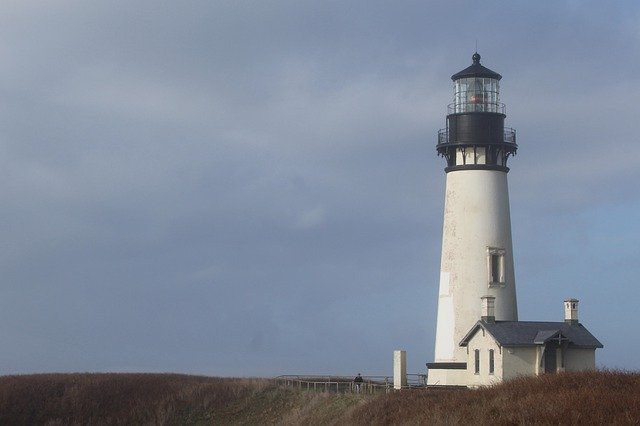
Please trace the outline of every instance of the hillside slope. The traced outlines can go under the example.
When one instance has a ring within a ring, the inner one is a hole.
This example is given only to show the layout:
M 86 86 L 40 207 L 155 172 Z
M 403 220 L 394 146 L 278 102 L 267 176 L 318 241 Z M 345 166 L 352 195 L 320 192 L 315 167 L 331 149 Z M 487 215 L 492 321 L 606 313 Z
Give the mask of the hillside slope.
M 358 419 L 371 419 L 374 424 L 494 424 L 640 424 L 640 374 L 605 371 L 594 371 L 521 378 L 488 388 L 450 392 L 402 392 L 386 395 L 359 408 L 352 414 Z
M 0 377 L 0 424 L 24 425 L 41 424 L 55 425 L 80 424 L 150 424 L 156 425 L 193 424 L 510 424 L 532 423 L 537 424 L 640 424 L 640 374 L 603 371 L 549 375 L 538 378 L 523 378 L 487 389 L 454 391 L 422 390 L 405 391 L 382 395 L 341 395 L 297 391 L 279 388 L 267 379 L 229 379 L 167 374 L 54 374 Z

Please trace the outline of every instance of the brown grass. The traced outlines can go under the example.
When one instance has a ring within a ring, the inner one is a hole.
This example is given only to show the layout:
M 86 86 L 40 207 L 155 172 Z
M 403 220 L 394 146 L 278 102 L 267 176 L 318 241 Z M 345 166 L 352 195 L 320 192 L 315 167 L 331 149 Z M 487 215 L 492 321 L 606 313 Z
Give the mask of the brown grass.
M 262 379 L 226 379 L 167 374 L 44 374 L 24 376 L 6 376 L 0 378 L 0 424 L 23 425 L 46 424 L 50 425 L 121 424 L 189 424 L 206 423 L 235 402 L 261 392 L 269 385 L 270 381 Z
M 432 425 L 457 424 L 486 424 L 497 425 L 532 424 L 640 424 L 640 374 L 608 371 L 569 373 L 515 379 L 493 387 L 474 390 L 450 391 L 425 390 L 395 393 L 381 397 L 375 401 L 358 408 L 351 417 L 351 422 L 357 424 L 402 424 L 407 425 L 428 424 Z
M 548 375 L 537 378 L 522 378 L 489 388 L 474 390 L 449 391 L 428 389 L 405 391 L 383 395 L 341 395 L 300 391 L 278 387 L 266 379 L 229 379 L 167 374 L 55 374 L 0 377 L 0 425 L 116 425 L 233 424 L 336 425 L 349 424 L 400 425 L 434 424 L 640 424 L 640 374 L 608 371 Z

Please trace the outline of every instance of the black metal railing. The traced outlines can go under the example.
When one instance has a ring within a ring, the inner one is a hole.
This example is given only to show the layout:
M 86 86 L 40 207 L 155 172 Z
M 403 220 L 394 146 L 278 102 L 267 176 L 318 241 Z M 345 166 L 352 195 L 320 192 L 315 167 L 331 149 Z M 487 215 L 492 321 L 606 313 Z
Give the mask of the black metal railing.
M 512 128 L 505 128 L 504 131 L 504 139 L 505 143 L 517 144 L 516 143 L 516 130 Z
M 447 108 L 448 114 L 452 114 L 474 112 L 486 112 L 506 114 L 506 107 L 504 103 L 496 102 L 458 102 L 449 104 Z
M 326 392 L 335 393 L 362 393 L 366 394 L 379 393 L 387 393 L 395 389 L 392 376 L 362 376 L 363 381 L 359 383 L 353 381 L 353 377 L 347 376 L 319 375 L 282 375 L 275 378 L 275 382 L 281 386 L 289 387 L 301 390 Z M 404 389 L 426 388 L 426 375 L 418 374 L 407 374 L 406 379 L 406 384 L 400 388 Z
M 503 138 L 504 143 L 512 144 L 516 144 L 516 129 L 504 127 L 504 132 L 504 140 Z M 449 144 L 449 134 L 448 129 L 440 129 L 438 132 L 438 145 Z

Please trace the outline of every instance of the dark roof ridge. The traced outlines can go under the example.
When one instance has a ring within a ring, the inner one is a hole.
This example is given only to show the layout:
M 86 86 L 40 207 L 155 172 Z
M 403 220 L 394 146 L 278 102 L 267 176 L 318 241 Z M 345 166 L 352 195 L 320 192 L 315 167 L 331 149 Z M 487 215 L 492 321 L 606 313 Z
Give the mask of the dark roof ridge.
M 575 324 L 571 324 L 564 321 L 521 321 L 497 320 L 493 322 L 496 323 L 509 323 L 530 324 L 556 324 L 577 325 Z M 581 322 L 578 324 L 582 326 Z

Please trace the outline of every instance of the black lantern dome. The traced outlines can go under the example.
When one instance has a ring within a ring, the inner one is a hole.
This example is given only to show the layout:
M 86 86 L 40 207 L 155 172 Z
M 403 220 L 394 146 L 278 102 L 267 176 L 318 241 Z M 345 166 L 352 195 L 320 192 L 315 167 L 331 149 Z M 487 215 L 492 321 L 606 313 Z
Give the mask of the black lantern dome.
M 503 77 L 501 75 L 481 65 L 480 62 L 481 56 L 476 52 L 472 57 L 473 64 L 472 65 L 457 73 L 450 78 L 455 81 L 460 78 L 469 77 L 482 77 L 491 78 L 499 80 Z
M 478 169 L 497 170 L 508 172 L 507 161 L 508 157 L 516 152 L 515 130 L 504 127 L 505 105 L 500 102 L 499 82 L 502 76 L 480 64 L 480 55 L 476 52 L 472 57 L 473 64 L 451 77 L 454 83 L 454 102 L 448 106 L 447 128 L 439 131 L 437 150 L 447 161 L 446 172 L 458 170 Z

